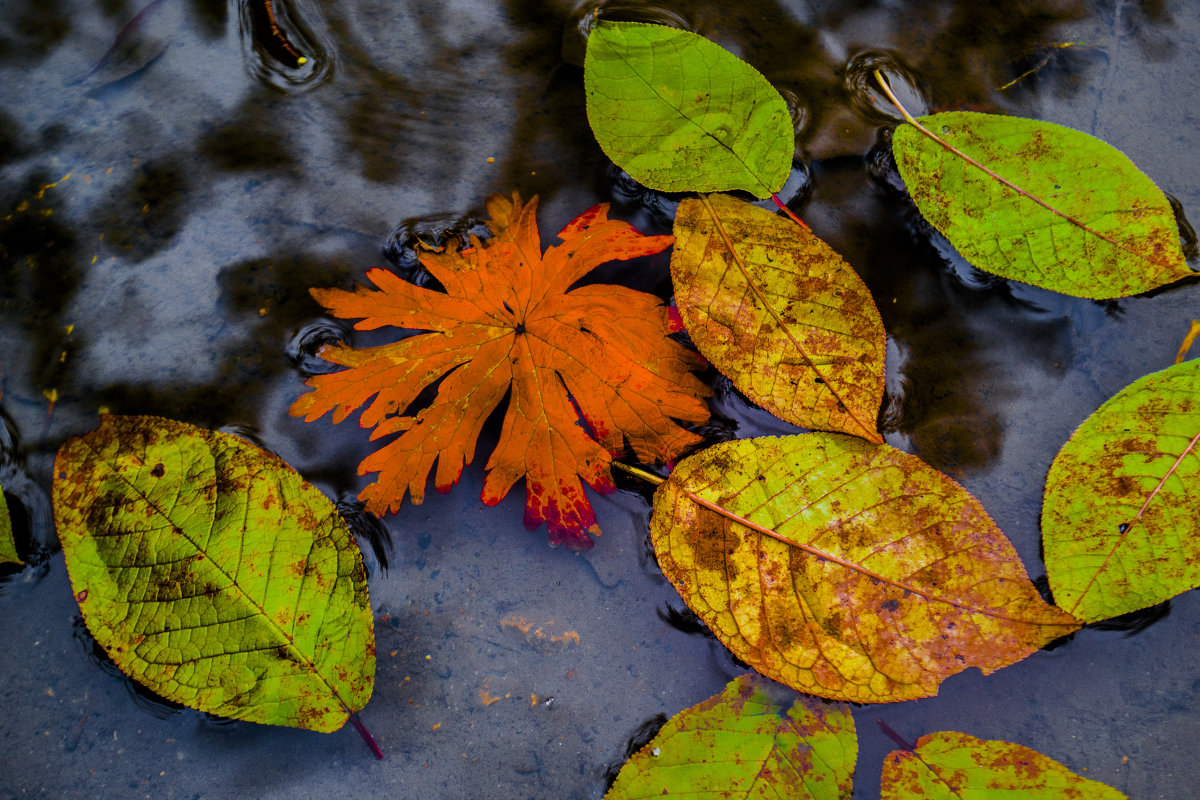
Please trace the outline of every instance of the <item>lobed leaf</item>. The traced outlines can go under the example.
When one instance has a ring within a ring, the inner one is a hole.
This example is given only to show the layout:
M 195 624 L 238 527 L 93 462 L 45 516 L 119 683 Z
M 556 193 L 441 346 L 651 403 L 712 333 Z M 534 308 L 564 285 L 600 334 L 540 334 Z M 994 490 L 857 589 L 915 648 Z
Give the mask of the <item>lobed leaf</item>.
M 66 442 L 56 455 L 53 497 L 56 522 L 76 598 L 89 629 L 123 672 L 169 700 L 223 716 L 327 732 L 339 729 L 371 696 L 375 669 L 373 623 L 360 551 L 332 503 L 281 460 L 239 438 L 162 418 L 104 416 L 100 429 Z
M 0 490 L 0 563 L 11 563 L 22 564 L 17 552 L 13 536 L 12 524 L 7 505 L 2 490 Z
M 916 119 L 925 132 L 910 124 L 897 127 L 891 144 L 901 175 L 922 215 L 974 266 L 1000 276 L 1083 298 L 1114 298 L 1141 293 L 1194 274 L 1185 261 L 1172 208 L 1163 193 L 1121 151 L 1087 134 L 1047 122 L 970 112 L 946 112 Z
M 836 434 L 818 433 L 724 442 L 683 460 L 656 493 L 650 534 L 661 568 L 689 605 L 734 654 L 760 672 L 803 692 L 854 702 L 885 702 L 935 695 L 942 680 L 972 666 L 988 673 L 1024 658 L 1043 645 L 1078 628 L 1072 616 L 1042 602 L 1010 544 L 974 498 L 955 482 L 913 457 L 890 447 Z
M 1005 741 L 983 740 L 954 731 L 943 731 L 921 737 L 915 750 L 894 751 L 886 757 L 881 778 L 881 800 L 952 800 L 1020 797 L 1024 800 L 1127 800 L 1126 795 L 1109 786 L 1077 775 L 1058 762 L 1029 748 Z
M 681 201 L 674 225 L 676 241 L 670 264 L 679 312 L 697 348 L 749 398 L 784 420 L 803 427 L 849 433 L 877 443 L 883 441 L 875 426 L 884 391 L 885 335 L 881 319 L 869 290 L 850 266 L 813 233 L 761 208 L 721 194 Z
M 1043 503 L 1042 522 L 1046 568 L 1056 602 L 1084 621 L 1095 621 L 1151 606 L 1200 584 L 1200 360 L 1191 360 L 1141 378 L 1119 392 L 1085 420 L 1059 452 L 1050 469 Z
M 764 199 L 783 187 L 790 172 L 795 140 L 790 114 L 783 98 L 758 71 L 719 46 L 691 32 L 659 25 L 599 20 L 588 36 L 584 78 L 589 122 L 599 144 L 611 160 L 644 185 L 662 191 L 720 191 L 742 189 Z
M 420 256 L 446 292 L 420 288 L 381 268 L 367 272 L 376 288 L 313 290 L 313 296 L 336 316 L 360 319 L 355 328 L 397 327 L 427 331 L 375 348 L 327 347 L 320 355 L 349 369 L 309 379 L 313 391 L 298 398 L 288 411 L 311 421 L 330 411 L 336 423 L 356 408 L 363 408 L 360 425 L 375 428 L 372 439 L 400 433 L 362 461 L 359 473 L 380 473 L 359 496 L 378 514 L 398 510 L 406 494 L 420 504 L 430 471 L 439 492 L 449 491 L 471 460 L 485 419 L 508 397 L 500 439 L 489 459 L 481 500 L 493 506 L 522 478 L 526 485 L 526 528 L 548 523 L 551 543 L 586 550 L 600 530 L 582 483 L 601 491 L 614 491 L 609 465 L 613 454 L 630 447 L 642 461 L 667 461 L 700 439 L 678 423 L 707 420 L 706 388 L 691 372 L 700 359 L 668 336 L 667 312 L 658 297 L 611 284 L 572 287 L 603 262 L 653 255 L 672 245 L 671 236 L 643 236 L 623 221 L 608 219 L 606 204 L 587 210 L 559 232 L 562 242 L 542 253 L 536 220 L 536 198 L 527 204 L 496 196 L 487 203 L 495 236 L 486 242 L 473 238 L 469 250 Z M 425 408 L 412 407 L 422 391 L 439 380 L 437 397 Z
M 732 680 L 721 693 L 672 717 L 654 738 L 626 762 L 605 800 L 626 800 L 682 795 L 702 800 L 793 797 L 797 800 L 849 800 L 858 748 L 854 722 L 847 708 L 799 696 L 757 675 L 746 674 Z

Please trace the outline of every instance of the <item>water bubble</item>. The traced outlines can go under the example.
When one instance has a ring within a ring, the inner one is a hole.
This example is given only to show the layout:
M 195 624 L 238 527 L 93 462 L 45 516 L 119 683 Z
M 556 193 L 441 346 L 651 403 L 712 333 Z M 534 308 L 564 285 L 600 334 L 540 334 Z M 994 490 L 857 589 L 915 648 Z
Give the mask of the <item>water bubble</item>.
M 366 510 L 364 504 L 356 499 L 341 498 L 335 505 L 350 532 L 359 540 L 369 545 L 377 566 L 386 574 L 389 564 L 388 555 L 392 548 L 392 540 L 390 531 L 384 522 L 376 515 Z M 364 559 L 369 576 L 375 572 L 369 559 Z
M 322 374 L 327 374 L 341 369 L 340 365 L 324 360 L 319 354 L 324 346 L 350 341 L 350 329 L 344 321 L 320 320 L 304 326 L 293 335 L 286 348 L 287 355 L 294 366 L 306 377 Z
M 665 228 L 670 227 L 678 205 L 678 201 L 661 192 L 647 188 L 619 167 L 610 163 L 607 172 L 607 178 L 610 185 L 610 192 L 615 204 L 627 210 L 633 208 L 643 211 L 650 216 L 654 224 Z
M 844 87 L 849 96 L 851 105 L 862 117 L 882 123 L 897 122 L 903 117 L 879 86 L 874 72 L 880 71 L 896 97 L 915 118 L 926 113 L 927 101 L 918 88 L 922 82 L 916 70 L 907 65 L 897 53 L 879 50 L 867 50 L 854 55 L 846 65 L 844 79 Z
M 333 75 L 334 49 L 328 37 L 321 12 L 313 0 L 243 0 L 239 4 L 239 29 L 244 60 L 250 73 L 266 84 L 289 93 L 305 92 L 323 83 Z
M 687 18 L 672 10 L 656 6 L 633 3 L 607 2 L 603 0 L 593 0 L 583 4 L 572 13 L 565 24 L 562 45 L 562 57 L 565 62 L 577 66 L 583 66 L 587 39 L 591 31 L 599 20 L 638 22 L 656 24 L 697 33 L 696 27 Z
M 423 288 L 441 288 L 433 277 L 420 263 L 419 254 L 442 252 L 448 250 L 459 250 L 470 246 L 470 236 L 485 239 L 492 235 L 484 220 L 476 215 L 460 215 L 438 214 L 404 219 L 394 230 L 383 248 L 383 255 L 393 266 L 400 276 Z

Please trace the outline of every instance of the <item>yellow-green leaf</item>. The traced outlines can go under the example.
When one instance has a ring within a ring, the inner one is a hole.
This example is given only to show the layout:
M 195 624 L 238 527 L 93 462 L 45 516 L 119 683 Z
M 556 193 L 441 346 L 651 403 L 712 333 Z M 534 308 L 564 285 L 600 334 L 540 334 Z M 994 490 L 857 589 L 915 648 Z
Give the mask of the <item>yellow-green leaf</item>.
M 695 800 L 737 800 L 789 798 L 796 800 L 846 800 L 851 796 L 853 775 L 857 756 L 857 740 L 853 719 L 848 709 L 798 695 L 758 675 L 746 674 L 731 681 L 721 693 L 672 717 L 658 734 L 625 764 L 605 800 L 633 800 L 684 795 Z
M 907 124 L 897 127 L 891 144 L 900 173 L 921 214 L 974 266 L 1000 276 L 1081 297 L 1112 298 L 1141 293 L 1193 274 L 1185 262 L 1171 205 L 1155 184 L 1115 147 L 1081 132 L 1047 122 L 971 112 L 946 112 L 916 119 L 923 129 Z
M 790 172 L 795 135 L 785 100 L 757 70 L 709 40 L 687 31 L 651 24 L 600 20 L 588 36 L 584 78 L 589 122 L 600 146 L 612 160 L 645 186 L 664 191 L 720 191 L 742 189 L 763 199 L 782 188 Z
M 681 201 L 674 225 L 676 241 L 670 265 L 680 313 L 696 347 L 748 397 L 780 418 L 806 428 L 843 432 L 881 443 L 876 421 L 884 390 L 885 335 L 880 315 L 864 282 L 838 254 L 808 230 L 754 205 L 721 194 Z
M 170 700 L 223 716 L 327 732 L 337 729 L 370 698 L 374 675 L 373 623 L 360 551 L 333 505 L 283 461 L 237 437 L 158 417 L 106 417 L 98 430 L 65 443 L 56 458 L 53 497 L 56 521 L 75 595 L 91 633 L 125 673 Z
M 23 563 L 18 556 L 14 540 L 11 521 L 6 501 L 0 489 L 0 563 Z
M 684 460 L 656 492 L 651 533 L 659 564 L 688 604 L 735 655 L 764 674 L 806 693 L 855 702 L 884 702 L 935 695 L 942 680 L 972 666 L 988 673 L 1021 659 L 1043 645 L 1078 628 L 1073 617 L 1041 600 L 1009 542 L 967 490 L 914 457 L 890 447 L 836 434 L 818 433 L 721 443 Z
M 1153 605 L 1200 584 L 1200 360 L 1191 360 L 1141 378 L 1108 400 L 1081 425 L 1056 456 L 1049 473 L 1042 513 L 1045 561 L 1056 603 L 1084 621 L 1096 621 Z
M 1060 763 L 1027 747 L 1005 741 L 980 739 L 954 731 L 943 731 L 921 737 L 915 751 L 895 750 L 886 757 L 881 778 L 881 800 L 1027 800 L 1124 800 L 1126 795 L 1104 784 L 1078 776 Z

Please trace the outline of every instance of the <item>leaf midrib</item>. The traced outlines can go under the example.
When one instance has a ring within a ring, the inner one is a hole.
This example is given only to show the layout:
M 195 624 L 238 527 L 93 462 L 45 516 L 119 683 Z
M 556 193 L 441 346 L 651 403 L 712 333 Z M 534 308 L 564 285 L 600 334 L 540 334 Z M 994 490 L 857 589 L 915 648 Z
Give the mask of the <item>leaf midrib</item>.
M 316 663 L 296 646 L 294 638 L 283 631 L 259 603 L 251 597 L 229 573 L 184 531 L 172 519 L 160 506 L 149 498 L 139 487 L 126 477 L 106 455 L 95 448 L 91 441 L 83 440 L 84 444 L 92 451 L 100 462 L 110 464 L 113 472 L 136 494 L 164 520 L 170 525 L 172 530 L 185 539 L 220 574 L 229 581 L 229 586 L 236 588 L 241 598 L 257 612 L 289 647 L 303 659 L 302 663 L 328 687 L 332 696 L 340 703 L 347 714 L 352 713 L 348 705 L 337 690 L 318 669 Z M 211 444 L 205 442 L 211 452 L 213 452 Z

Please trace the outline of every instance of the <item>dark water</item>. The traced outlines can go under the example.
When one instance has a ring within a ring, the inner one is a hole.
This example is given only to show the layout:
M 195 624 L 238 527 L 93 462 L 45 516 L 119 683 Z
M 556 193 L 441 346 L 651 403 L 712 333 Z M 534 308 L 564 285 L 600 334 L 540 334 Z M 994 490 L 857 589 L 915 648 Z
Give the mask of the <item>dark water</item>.
M 544 534 L 523 531 L 520 491 L 493 510 L 481 506 L 478 463 L 453 492 L 387 518 L 395 543 L 389 571 L 372 574 L 379 660 L 377 691 L 362 716 L 389 756 L 377 763 L 350 728 L 331 735 L 209 721 L 194 713 L 152 714 L 76 640 L 74 603 L 45 503 L 53 454 L 65 439 L 96 427 L 99 412 L 161 414 L 208 427 L 250 430 L 333 497 L 354 496 L 364 483 L 354 468 L 370 445 L 355 424 L 300 423 L 285 412 L 302 387 L 303 341 L 330 336 L 306 288 L 340 284 L 379 264 L 397 227 L 432 238 L 477 213 L 494 190 L 541 195 L 544 238 L 594 202 L 616 198 L 645 233 L 665 226 L 670 199 L 644 198 L 617 179 L 591 137 L 583 111 L 579 9 L 569 2 L 274 1 L 286 44 L 271 35 L 260 3 L 9 0 L 0 21 L 0 399 L 5 419 L 0 476 L 32 566 L 0 583 L 0 795 L 67 797 L 599 797 L 604 769 L 646 717 L 672 714 L 717 692 L 739 669 L 719 650 L 666 624 L 656 612 L 679 599 L 644 555 L 647 504 L 635 492 L 595 501 L 605 536 L 585 555 L 547 549 Z M 664 4 L 673 15 L 747 59 L 796 98 L 801 162 L 788 188 L 796 208 L 868 281 L 889 332 L 889 440 L 957 477 L 982 501 L 1037 576 L 1040 487 L 1052 457 L 1078 423 L 1126 383 L 1169 364 L 1190 319 L 1200 315 L 1200 285 L 1102 305 L 990 279 L 973 271 L 917 221 L 875 148 L 887 120 L 857 77 L 872 62 L 909 77 L 907 100 L 917 107 L 994 110 L 1058 122 L 1098 135 L 1122 149 L 1195 219 L 1200 218 L 1199 4 L 1192 2 L 738 2 Z M 1095 630 L 989 677 L 957 675 L 935 699 L 856 710 L 861 749 L 855 797 L 877 797 L 880 762 L 892 745 L 873 722 L 879 716 L 908 739 L 946 728 L 1024 743 L 1140 799 L 1190 797 L 1200 782 L 1193 744 L 1199 739 L 1200 605 L 1192 592 L 1175 599 L 1169 616 L 1136 636 Z M 789 430 L 726 392 L 715 403 L 746 435 Z M 665 263 L 605 269 L 604 278 L 669 295 Z M 524 629 L 577 633 L 579 644 L 549 645 Z

